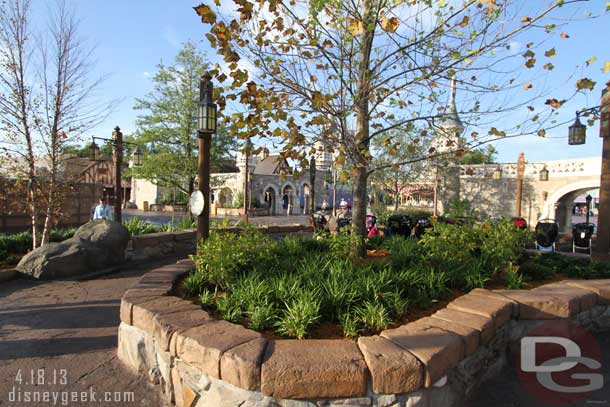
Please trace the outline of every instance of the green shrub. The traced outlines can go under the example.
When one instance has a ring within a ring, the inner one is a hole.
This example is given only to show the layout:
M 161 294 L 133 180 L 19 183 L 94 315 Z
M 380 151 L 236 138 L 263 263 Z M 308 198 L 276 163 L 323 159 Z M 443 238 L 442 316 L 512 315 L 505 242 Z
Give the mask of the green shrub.
M 212 230 L 208 239 L 202 240 L 199 245 L 197 254 L 194 258 L 198 272 L 202 274 L 207 282 L 226 289 L 231 282 L 235 280 L 240 273 L 246 273 L 257 270 L 267 271 L 269 266 L 274 263 L 273 249 L 273 241 L 255 229 L 247 228 L 237 235 L 229 233 L 219 233 Z
M 68 228 L 66 229 L 52 229 L 49 236 L 51 242 L 60 242 L 70 238 L 75 234 L 76 230 L 76 228 Z
M 314 324 L 318 322 L 321 316 L 319 312 L 320 308 L 320 303 L 318 299 L 318 293 L 314 291 L 308 291 L 302 290 L 291 300 L 285 304 L 285 310 L 282 316 L 276 323 L 277 331 L 280 335 L 302 339 L 307 335 Z
M 158 225 L 150 224 L 142 220 L 138 216 L 134 216 L 136 217 L 131 218 L 127 221 L 123 223 L 129 232 L 131 236 L 135 236 L 145 234 L 153 233 L 157 233 L 163 231 L 163 227 Z
M 519 268 L 510 264 L 508 265 L 506 272 L 507 288 L 512 290 L 515 289 L 521 289 L 523 286 L 523 277 L 520 272 Z
M 367 301 L 360 307 L 356 309 L 356 313 L 360 322 L 366 327 L 374 331 L 382 330 L 386 328 L 391 321 L 390 316 L 385 306 L 381 303 Z
M 226 320 L 243 323 L 251 328 L 260 330 L 271 328 L 280 335 L 297 338 L 306 337 L 319 321 L 340 322 L 345 337 L 353 337 L 363 330 L 374 332 L 384 329 L 393 321 L 400 320 L 410 306 L 429 307 L 433 302 L 443 299 L 455 288 L 466 290 L 483 286 L 496 274 L 510 266 L 511 260 L 518 257 L 525 238 L 515 227 L 499 224 L 462 226 L 437 224 L 419 241 L 397 237 L 373 243 L 389 251 L 391 255 L 389 261 L 374 261 L 354 262 L 349 259 L 352 237 L 348 235 L 311 239 L 291 237 L 275 241 L 248 227 L 239 234 L 222 234 L 212 231 L 209 238 L 198 246 L 198 255 L 193 256 L 197 271 L 185 279 L 185 290 L 200 297 L 200 302 L 205 306 L 216 310 Z M 598 274 L 608 272 L 600 267 Z
M 358 318 L 354 316 L 351 312 L 346 312 L 340 319 L 342 327 L 343 335 L 347 338 L 354 338 L 359 335 L 360 331 L 358 324 Z
M 202 290 L 201 291 L 199 295 L 199 300 L 202 306 L 207 307 L 209 307 L 215 304 L 215 301 L 217 293 L 216 290 L 214 292 L 206 288 Z
M 224 319 L 230 322 L 239 323 L 242 321 L 244 312 L 242 305 L 237 298 L 231 295 L 226 295 L 218 299 L 216 303 L 217 309 L 223 318 Z
M 203 291 L 204 287 L 205 280 L 203 275 L 199 272 L 195 272 L 188 275 L 184 280 L 183 285 L 188 296 L 197 296 Z
M 246 312 L 250 321 L 248 325 L 251 329 L 260 330 L 265 329 L 271 327 L 276 319 L 276 310 L 272 303 L 264 302 L 259 304 L 254 308 Z

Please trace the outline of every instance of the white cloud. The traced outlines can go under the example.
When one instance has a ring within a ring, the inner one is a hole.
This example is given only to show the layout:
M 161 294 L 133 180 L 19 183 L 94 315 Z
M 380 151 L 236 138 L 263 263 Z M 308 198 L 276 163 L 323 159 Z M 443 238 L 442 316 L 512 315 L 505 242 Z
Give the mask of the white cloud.
M 150 72 L 146 71 L 145 70 L 142 74 L 142 76 L 146 78 L 150 76 Z

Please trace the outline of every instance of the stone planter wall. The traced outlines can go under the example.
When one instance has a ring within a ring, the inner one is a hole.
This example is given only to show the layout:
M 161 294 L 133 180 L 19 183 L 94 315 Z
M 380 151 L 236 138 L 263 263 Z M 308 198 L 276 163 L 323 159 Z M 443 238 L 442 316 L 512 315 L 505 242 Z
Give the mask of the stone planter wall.
M 127 291 L 121 301 L 118 356 L 132 370 L 147 375 L 175 406 L 313 407 L 324 406 L 433 407 L 456 406 L 475 392 L 478 386 L 505 366 L 508 346 L 525 335 L 532 324 L 555 319 L 571 319 L 594 331 L 610 329 L 610 280 L 567 281 L 545 285 L 531 291 L 477 289 L 455 300 L 433 315 L 371 337 L 360 337 L 357 342 L 346 340 L 267 340 L 259 333 L 225 321 L 214 320 L 198 306 L 170 294 L 175 280 L 192 269 L 192 264 L 187 260 L 146 273 L 137 285 Z
M 167 232 L 146 234 L 132 237 L 126 250 L 126 259 L 131 260 L 145 260 L 145 259 L 162 257 L 170 255 L 185 255 L 195 253 L 196 237 L 195 229 L 183 231 L 175 232 Z M 277 238 L 289 235 L 296 235 L 311 236 L 313 232 L 312 226 L 296 225 L 287 225 L 285 226 L 278 226 L 260 227 L 259 229 L 262 233 L 274 238 Z M 239 233 L 240 228 L 225 228 L 216 230 L 222 233 Z

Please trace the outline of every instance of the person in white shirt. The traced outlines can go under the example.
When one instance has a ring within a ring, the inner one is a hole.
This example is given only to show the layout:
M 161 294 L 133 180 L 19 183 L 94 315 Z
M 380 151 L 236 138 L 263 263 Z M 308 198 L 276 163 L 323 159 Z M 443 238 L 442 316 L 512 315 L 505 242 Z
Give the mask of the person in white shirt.
M 112 211 L 110 206 L 106 204 L 106 199 L 102 197 L 99 202 L 99 203 L 95 208 L 93 216 L 93 220 L 101 219 L 108 220 L 113 220 Z

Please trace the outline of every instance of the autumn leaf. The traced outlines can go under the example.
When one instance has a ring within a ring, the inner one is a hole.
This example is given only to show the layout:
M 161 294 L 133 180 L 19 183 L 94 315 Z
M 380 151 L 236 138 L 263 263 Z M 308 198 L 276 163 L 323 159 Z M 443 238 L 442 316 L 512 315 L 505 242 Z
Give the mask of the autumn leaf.
M 588 78 L 582 78 L 577 81 L 576 86 L 578 90 L 589 89 L 589 90 L 593 90 L 595 86 L 596 82 L 595 82 Z
M 598 59 L 594 56 L 590 58 L 586 61 L 586 65 L 588 66 L 594 63 L 594 62 Z
M 566 101 L 558 101 L 557 99 L 553 98 L 551 99 L 547 99 L 545 103 L 547 105 L 549 105 L 554 108 L 560 108 L 563 104 Z
M 552 63 L 548 63 L 544 65 L 543 68 L 547 70 L 552 70 L 554 69 L 554 65 Z
M 384 31 L 392 33 L 396 31 L 399 25 L 399 21 L 396 17 L 392 17 L 388 19 L 387 18 L 384 14 L 382 14 L 381 19 L 381 25 Z
M 537 134 L 540 137 L 545 137 L 546 133 L 547 132 L 543 129 L 542 129 L 538 131 Z
M 609 73 L 610 71 L 610 61 L 606 61 L 604 64 L 603 69 L 602 67 L 602 72 L 605 73 Z
M 535 66 L 536 60 L 535 58 L 531 58 L 526 61 L 525 66 L 528 68 L 533 68 Z
M 216 21 L 216 15 L 211 9 L 208 5 L 203 4 L 199 4 L 201 5 L 194 7 L 194 9 L 198 15 L 202 18 L 202 22 L 205 23 L 214 24 Z
M 347 19 L 348 25 L 348 29 L 353 36 L 356 36 L 360 34 L 360 33 L 364 31 L 364 27 L 362 21 L 359 21 L 355 19 L 349 18 Z
M 550 48 L 552 49 L 547 50 L 544 55 L 550 58 L 555 56 L 556 55 L 556 51 L 555 48 Z
M 321 92 L 317 91 L 313 91 L 311 97 L 312 104 L 314 108 L 319 108 L 323 106 L 325 101 L 323 96 Z
M 565 39 L 570 38 L 569 34 L 565 32 L 562 32 L 560 35 L 561 38 Z
M 529 17 L 522 17 L 521 20 L 522 23 L 529 23 L 533 20 Z
M 524 89 L 527 90 L 531 89 L 534 86 L 530 83 L 527 83 L 523 85 Z
M 462 28 L 466 27 L 468 25 L 470 17 L 466 15 L 467 16 L 464 16 L 462 20 L 459 24 Z

